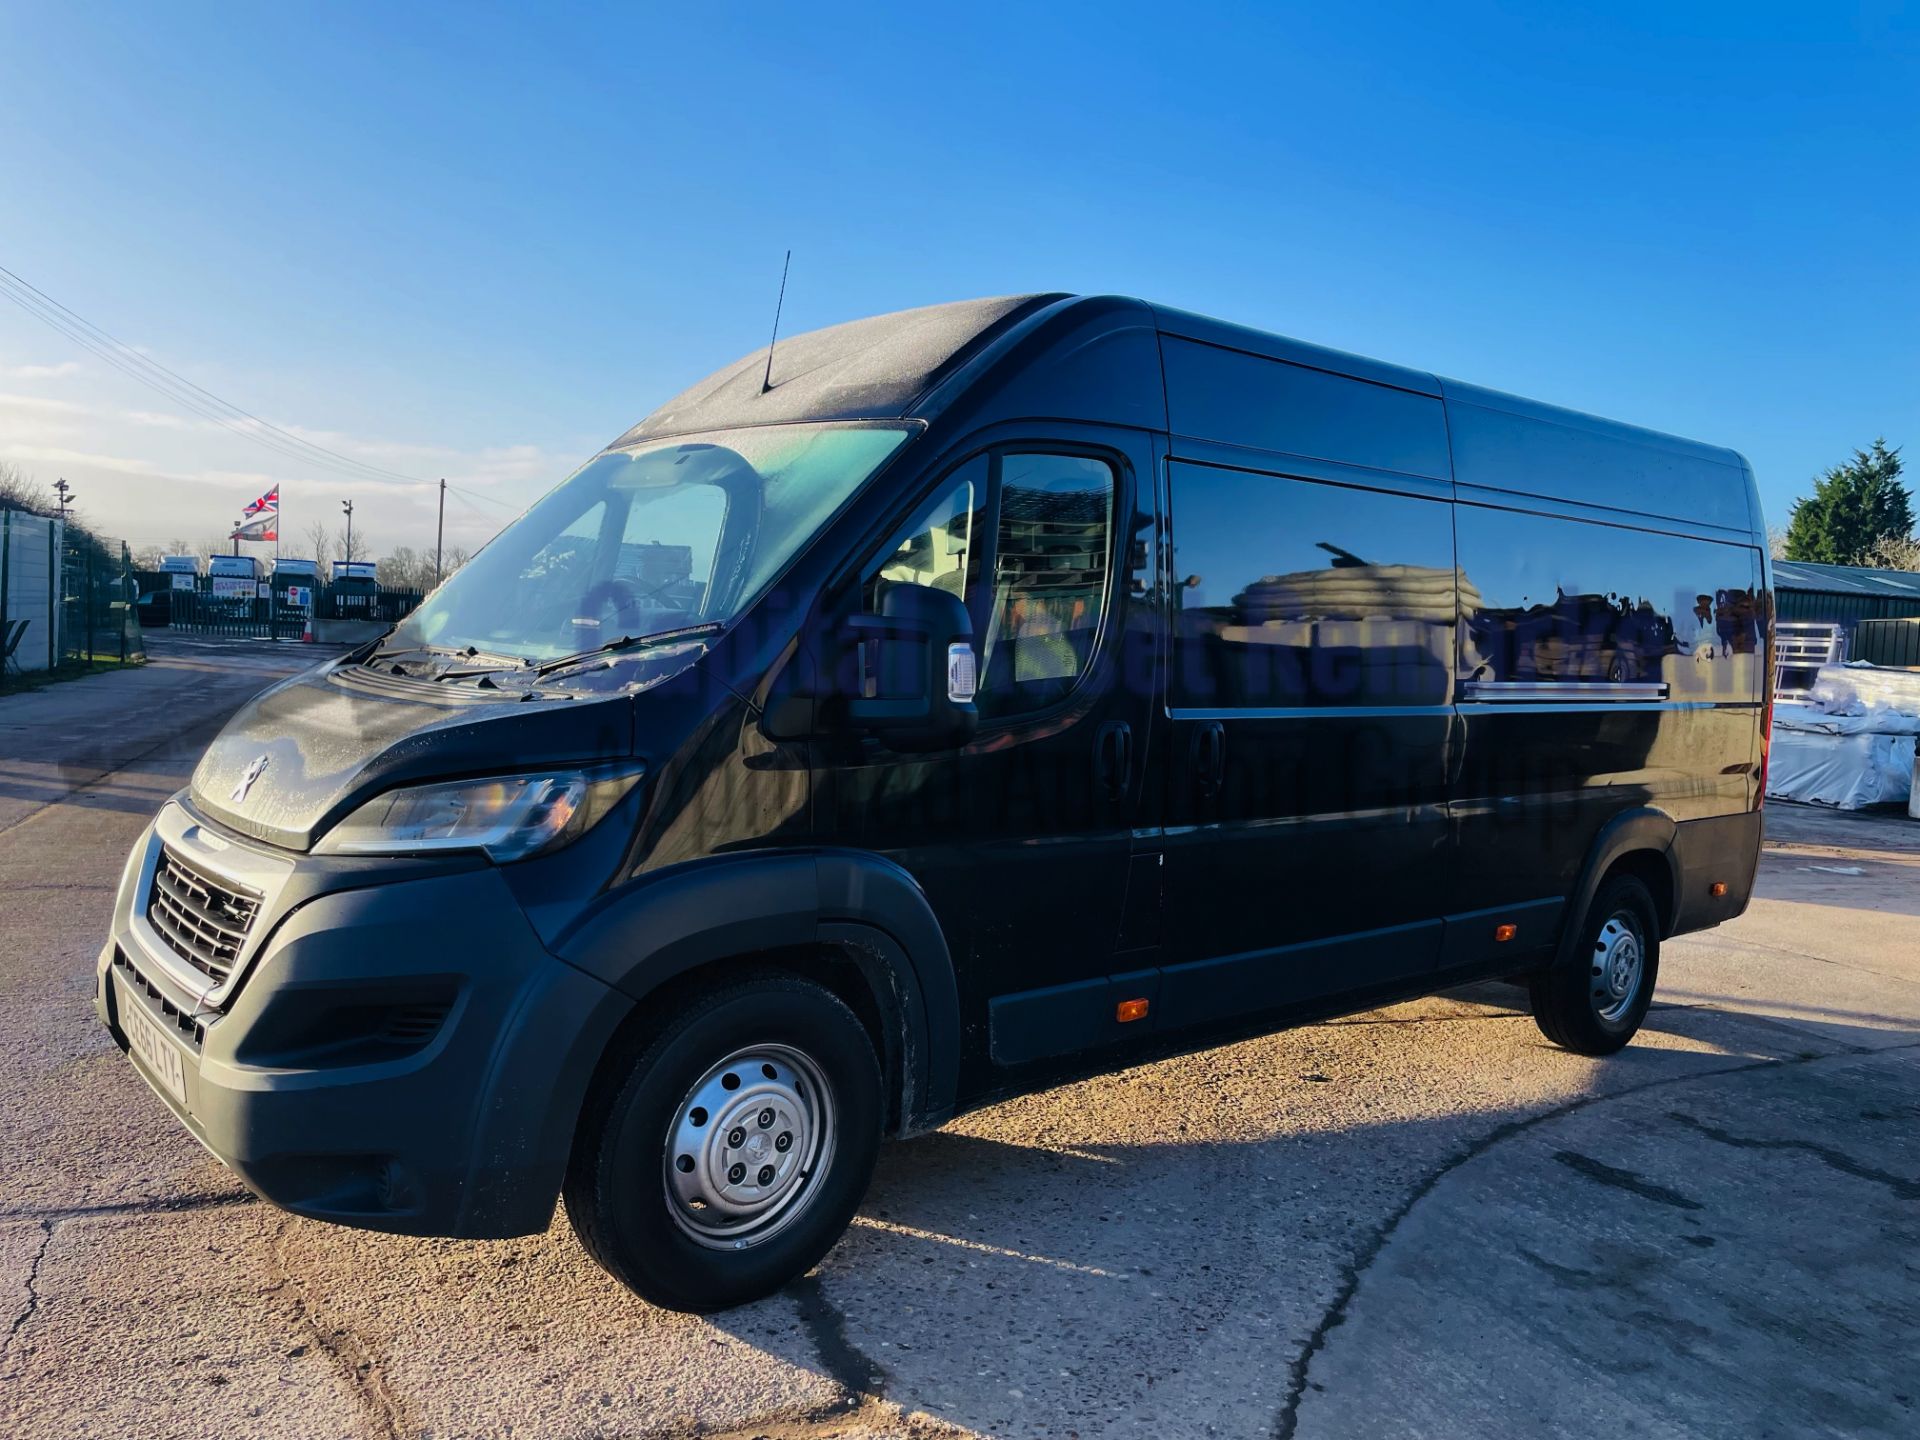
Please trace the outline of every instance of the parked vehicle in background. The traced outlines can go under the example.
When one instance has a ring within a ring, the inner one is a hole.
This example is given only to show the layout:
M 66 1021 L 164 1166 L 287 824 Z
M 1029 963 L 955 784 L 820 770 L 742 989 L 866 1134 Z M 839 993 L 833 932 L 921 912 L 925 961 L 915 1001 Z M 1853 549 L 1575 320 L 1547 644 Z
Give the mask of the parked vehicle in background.
M 377 562 L 335 560 L 330 567 L 331 584 L 329 592 L 333 613 L 342 618 L 373 618 L 377 614 L 380 596 L 380 588 L 377 581 Z
M 217 555 L 209 557 L 207 565 L 208 592 L 216 601 L 228 604 L 251 603 L 258 598 L 261 568 L 256 557 L 249 555 Z
M 139 593 L 135 601 L 138 622 L 143 629 L 165 628 L 171 624 L 173 589 L 147 589 Z
M 173 555 L 161 557 L 160 571 L 172 577 L 171 583 L 173 588 L 191 591 L 195 589 L 200 572 L 200 563 L 197 557 L 189 555 Z
M 297 599 L 288 595 L 289 589 L 311 596 L 322 584 L 317 560 L 292 557 L 277 557 L 274 562 L 270 581 L 275 602 L 283 608 L 309 608 L 298 603 Z
M 1664 938 L 1739 915 L 1753 887 L 1764 785 L 1772 586 L 1754 478 L 1740 455 L 1133 300 L 1038 294 L 905 311 L 780 341 L 706 379 L 652 414 L 529 510 L 383 639 L 264 693 L 234 718 L 133 850 L 98 967 L 99 1014 L 176 1116 L 267 1199 L 306 1216 L 420 1235 L 506 1236 L 543 1230 L 559 1193 L 586 1248 L 639 1294 L 674 1308 L 711 1309 L 761 1296 L 815 1264 L 854 1214 L 883 1134 L 912 1134 L 998 1096 L 1495 975 L 1525 980 L 1542 1031 L 1582 1055 L 1618 1051 L 1648 1013 Z

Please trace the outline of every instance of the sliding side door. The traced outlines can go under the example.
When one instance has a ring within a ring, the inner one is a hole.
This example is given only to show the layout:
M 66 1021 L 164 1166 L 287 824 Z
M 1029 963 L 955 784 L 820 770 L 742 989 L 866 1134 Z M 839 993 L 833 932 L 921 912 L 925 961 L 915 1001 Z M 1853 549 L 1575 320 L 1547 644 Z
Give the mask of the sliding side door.
M 1456 600 L 1449 486 L 1411 476 L 1368 476 L 1365 484 L 1175 461 L 1169 471 L 1172 579 L 1167 887 L 1171 965 L 1163 975 L 1163 1028 L 1195 1024 L 1395 983 L 1437 965 L 1451 869 L 1446 801 Z

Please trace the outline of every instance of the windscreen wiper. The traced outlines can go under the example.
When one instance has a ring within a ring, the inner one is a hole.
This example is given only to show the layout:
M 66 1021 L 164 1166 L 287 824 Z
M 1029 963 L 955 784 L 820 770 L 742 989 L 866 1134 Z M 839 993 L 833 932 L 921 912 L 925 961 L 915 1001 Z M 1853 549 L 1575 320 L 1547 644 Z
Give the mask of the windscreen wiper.
M 531 668 L 531 659 L 492 654 L 471 646 L 460 649 L 429 645 L 374 652 L 362 663 L 370 667 L 390 668 L 394 674 L 404 673 L 399 661 L 421 662 L 446 661 L 445 667 L 437 671 L 430 671 L 423 677 L 436 681 L 465 679 L 505 672 L 523 671 Z M 460 662 L 478 660 L 479 664 L 456 669 Z
M 726 622 L 714 621 L 664 631 L 622 636 L 598 646 L 541 664 L 533 673 L 540 677 L 597 657 L 640 646 L 648 646 L 721 633 L 728 627 Z

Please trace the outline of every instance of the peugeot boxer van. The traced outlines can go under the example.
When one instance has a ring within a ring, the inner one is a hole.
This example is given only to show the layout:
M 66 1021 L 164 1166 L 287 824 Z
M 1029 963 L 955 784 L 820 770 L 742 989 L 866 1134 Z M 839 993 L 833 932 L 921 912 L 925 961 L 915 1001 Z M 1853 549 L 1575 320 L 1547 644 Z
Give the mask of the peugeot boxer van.
M 173 1115 L 267 1200 L 305 1216 L 418 1236 L 513 1236 L 546 1228 L 558 1196 L 588 1251 L 647 1300 L 700 1311 L 760 1297 L 816 1264 L 851 1220 L 884 1137 L 917 1133 L 1000 1096 L 1492 976 L 1521 980 L 1550 1039 L 1588 1056 L 1626 1046 L 1649 1009 L 1664 940 L 1741 913 L 1760 849 L 1770 670 L 1770 570 L 1753 476 L 1740 455 L 1133 300 L 1045 294 L 937 305 L 780 340 L 664 404 L 538 502 L 385 637 L 265 691 L 234 717 L 131 853 L 98 967 L 98 1014 Z

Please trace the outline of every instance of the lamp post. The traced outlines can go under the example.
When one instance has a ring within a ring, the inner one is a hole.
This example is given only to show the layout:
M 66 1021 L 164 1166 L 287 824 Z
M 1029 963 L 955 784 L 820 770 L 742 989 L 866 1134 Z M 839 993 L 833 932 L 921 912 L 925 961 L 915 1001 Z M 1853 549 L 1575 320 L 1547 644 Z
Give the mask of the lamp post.
M 352 500 L 345 500 L 341 502 L 346 518 L 346 524 L 343 559 L 350 562 L 353 558 L 352 549 L 352 519 L 354 504 Z

